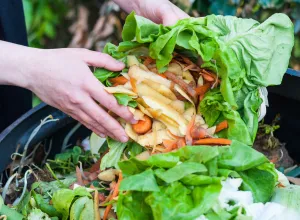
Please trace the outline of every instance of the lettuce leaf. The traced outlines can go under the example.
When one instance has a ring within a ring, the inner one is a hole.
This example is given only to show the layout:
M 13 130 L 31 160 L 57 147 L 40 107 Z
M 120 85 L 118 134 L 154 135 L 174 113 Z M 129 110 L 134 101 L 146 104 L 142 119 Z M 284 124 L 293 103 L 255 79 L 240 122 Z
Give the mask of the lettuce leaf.
M 121 194 L 119 198 L 117 207 L 118 217 L 123 219 L 138 219 L 142 218 L 149 219 L 196 219 L 202 215 L 206 216 L 209 219 L 234 219 L 235 216 L 243 216 L 240 210 L 225 211 L 218 204 L 218 198 L 221 188 L 221 182 L 230 177 L 234 178 L 238 177 L 243 179 L 242 189 L 252 192 L 256 201 L 268 201 L 274 190 L 278 178 L 274 166 L 269 162 L 265 156 L 252 148 L 240 142 L 233 140 L 230 147 L 209 146 L 188 146 L 181 148 L 174 152 L 152 155 L 146 160 L 141 161 L 134 157 L 117 163 L 122 171 L 124 178 L 120 186 Z M 141 212 L 145 209 L 145 214 L 134 210 L 135 205 Z M 127 191 L 123 195 L 122 191 Z
M 120 188 L 120 190 L 130 190 L 146 192 L 149 191 L 159 191 L 159 189 L 156 182 L 153 171 L 150 169 L 147 170 L 139 174 L 134 175 L 124 179 L 121 183 Z
M 116 93 L 114 94 L 113 94 L 116 99 L 118 103 L 119 104 L 125 106 L 129 106 L 133 108 L 136 108 L 137 106 L 137 102 L 133 99 L 134 98 L 126 94 Z
M 109 152 L 106 154 L 104 156 L 101 161 L 100 168 L 100 170 L 103 170 L 107 168 L 114 167 L 118 168 L 118 163 L 124 150 L 127 145 L 127 143 L 125 143 L 119 142 L 110 138 L 107 138 L 108 147 L 110 148 Z

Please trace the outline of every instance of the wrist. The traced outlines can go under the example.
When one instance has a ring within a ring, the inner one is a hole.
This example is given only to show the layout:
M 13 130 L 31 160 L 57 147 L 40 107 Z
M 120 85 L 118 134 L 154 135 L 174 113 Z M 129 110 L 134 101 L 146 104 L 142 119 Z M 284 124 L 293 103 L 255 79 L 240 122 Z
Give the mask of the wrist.
M 36 57 L 36 52 L 40 49 L 36 49 L 5 42 L 0 40 L 0 49 L 1 47 L 0 56 L 0 84 L 16 86 L 25 88 L 29 88 L 29 79 L 31 78 L 32 66 Z

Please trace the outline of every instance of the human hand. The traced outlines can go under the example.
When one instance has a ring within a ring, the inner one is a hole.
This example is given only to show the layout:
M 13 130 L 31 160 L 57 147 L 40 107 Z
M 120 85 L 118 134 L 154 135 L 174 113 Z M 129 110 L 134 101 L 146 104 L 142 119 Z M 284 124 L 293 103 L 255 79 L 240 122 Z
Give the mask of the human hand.
M 161 23 L 165 25 L 165 26 L 169 26 L 175 24 L 178 20 L 183 19 L 189 17 L 186 13 L 172 3 L 168 0 L 141 0 L 139 1 L 140 7 L 140 15 L 141 15 L 157 23 Z
M 102 67 L 114 71 L 118 71 L 124 68 L 124 64 L 115 60 L 108 55 L 84 49 L 56 49 L 52 50 L 37 50 L 32 60 L 31 69 L 26 72 L 30 72 L 27 78 L 27 88 L 34 92 L 40 98 L 48 104 L 59 109 L 72 117 L 102 137 L 109 136 L 120 141 L 125 142 L 129 140 L 124 130 L 119 123 L 106 112 L 101 106 L 105 107 L 123 118 L 129 122 L 135 123 L 133 116 L 127 108 L 118 104 L 115 98 L 104 90 L 104 86 L 94 77 L 88 66 Z M 100 104 L 99 106 L 96 101 Z
M 119 4 L 121 8 L 122 8 L 129 13 L 133 10 L 139 15 L 140 15 L 149 19 L 156 23 L 160 23 L 166 25 L 164 26 L 169 26 L 175 24 L 179 19 L 183 19 L 189 17 L 186 13 L 172 3 L 168 0 L 130 0 L 126 1 L 122 0 L 113 0 L 118 4 Z

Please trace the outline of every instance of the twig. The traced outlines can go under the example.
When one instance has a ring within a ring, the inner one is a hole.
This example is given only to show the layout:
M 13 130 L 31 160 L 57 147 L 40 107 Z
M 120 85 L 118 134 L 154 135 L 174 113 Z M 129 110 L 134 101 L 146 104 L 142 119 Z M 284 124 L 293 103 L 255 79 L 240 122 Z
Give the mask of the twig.
M 52 138 L 50 139 L 49 148 L 47 152 L 45 152 L 45 156 L 42 162 L 42 164 L 45 164 L 48 157 L 51 151 L 53 142 L 53 139 Z

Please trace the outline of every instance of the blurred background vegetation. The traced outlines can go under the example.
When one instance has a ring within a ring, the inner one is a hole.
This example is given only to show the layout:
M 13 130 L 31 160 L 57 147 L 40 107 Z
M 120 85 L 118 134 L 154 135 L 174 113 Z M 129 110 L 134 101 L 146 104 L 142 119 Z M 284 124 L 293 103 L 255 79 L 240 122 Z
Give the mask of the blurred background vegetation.
M 23 0 L 29 44 L 31 47 L 46 48 L 76 47 L 85 48 L 101 51 L 106 43 L 109 42 L 116 44 L 121 40 L 121 31 L 126 15 L 119 7 L 110 0 Z M 294 23 L 295 31 L 295 43 L 290 64 L 293 69 L 300 70 L 300 0 L 201 0 L 170 0 L 175 4 L 194 17 L 204 16 L 210 14 L 231 15 L 246 18 L 252 18 L 262 22 L 275 13 L 281 12 L 287 14 Z M 34 105 L 39 103 L 39 99 L 34 99 Z

